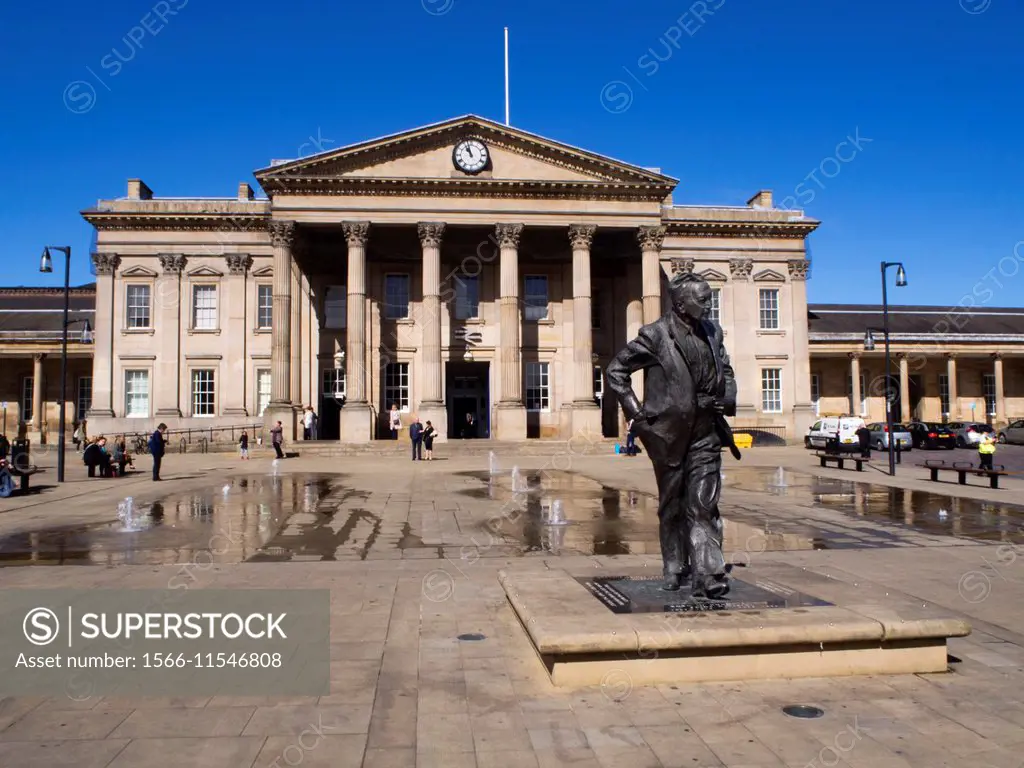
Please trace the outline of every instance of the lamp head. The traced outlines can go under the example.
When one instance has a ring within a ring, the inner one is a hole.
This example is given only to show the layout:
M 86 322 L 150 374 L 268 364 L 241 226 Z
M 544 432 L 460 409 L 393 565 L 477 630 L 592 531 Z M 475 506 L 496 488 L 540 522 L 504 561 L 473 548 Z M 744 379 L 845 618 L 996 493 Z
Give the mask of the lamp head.
M 905 287 L 907 284 L 906 274 L 904 268 L 902 264 L 900 264 L 897 269 L 896 280 L 896 287 Z
M 52 261 L 49 248 L 45 247 L 41 257 L 39 271 L 42 273 L 53 273 Z
M 865 334 L 863 345 L 864 350 L 869 352 L 875 350 L 875 342 L 872 331 L 868 329 Z

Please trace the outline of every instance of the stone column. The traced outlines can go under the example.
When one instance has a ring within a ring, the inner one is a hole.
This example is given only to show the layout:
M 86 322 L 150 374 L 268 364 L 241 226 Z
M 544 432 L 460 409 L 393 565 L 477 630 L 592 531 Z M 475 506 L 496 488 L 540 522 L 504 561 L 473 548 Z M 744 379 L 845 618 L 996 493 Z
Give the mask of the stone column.
M 251 255 L 237 253 L 225 255 L 229 275 L 223 286 L 226 305 L 225 349 L 233 350 L 232 354 L 225 355 L 226 363 L 222 368 L 223 380 L 216 383 L 223 396 L 222 412 L 227 416 L 248 416 L 246 396 L 250 382 L 248 378 L 248 352 L 247 303 L 248 289 L 247 274 L 253 262 Z
M 497 410 L 496 433 L 498 438 L 504 440 L 519 440 L 527 438 L 526 413 L 522 395 L 523 377 L 521 350 L 518 262 L 518 247 L 523 228 L 523 224 L 497 224 L 496 235 L 500 249 L 500 300 L 499 333 L 500 398 Z
M 158 351 L 154 380 L 151 385 L 156 417 L 180 418 L 182 414 L 181 407 L 181 354 L 182 309 L 188 305 L 181 295 L 181 276 L 186 264 L 186 257 L 180 254 L 159 254 L 159 260 L 162 272 L 156 283 L 156 296 L 153 309 L 155 332 L 155 341 Z
M 957 381 L 956 360 L 955 355 L 949 354 L 947 360 L 947 371 L 949 402 L 949 421 L 958 421 L 960 411 L 959 407 Z
M 296 242 L 293 247 L 291 266 L 291 292 L 290 371 L 290 400 L 300 412 L 300 417 L 305 405 L 302 389 L 302 315 L 303 297 L 301 273 L 296 258 L 299 253 L 300 244 Z
M 295 233 L 295 222 L 284 220 L 270 221 L 270 236 L 273 247 L 272 330 L 271 375 L 271 400 L 264 417 L 264 424 L 272 426 L 278 421 L 282 422 L 285 440 L 296 440 L 296 415 L 291 390 L 291 355 L 292 249 Z M 269 440 L 269 434 L 264 438 Z
M 993 367 L 995 390 L 995 422 L 1000 425 L 1006 418 L 1006 413 L 1004 387 L 1003 358 L 1001 354 L 997 353 L 993 355 Z
M 799 439 L 806 434 L 816 419 L 811 401 L 811 375 L 809 351 L 807 296 L 807 278 L 809 270 L 809 262 L 804 258 L 788 260 L 787 264 L 790 281 L 789 286 L 789 301 L 791 314 L 792 346 L 794 357 L 791 368 L 793 379 L 792 419 L 787 426 L 793 436 Z
M 593 225 L 578 224 L 569 226 L 569 237 L 572 248 L 573 317 L 573 347 L 574 373 L 572 415 L 572 429 L 574 436 L 583 433 L 601 435 L 601 411 L 594 398 L 591 277 L 591 246 L 597 227 Z
M 96 307 L 92 373 L 93 393 L 92 404 L 87 416 L 90 421 L 97 419 L 109 419 L 114 417 L 112 396 L 113 392 L 113 363 L 114 327 L 117 321 L 114 306 L 114 276 L 120 263 L 120 258 L 117 254 L 101 253 L 92 253 L 92 259 L 96 274 Z M 94 434 L 94 426 L 89 424 L 89 433 Z M 102 423 L 95 426 L 102 427 Z
M 911 419 L 910 408 L 911 410 L 909 386 L 909 373 L 908 358 L 906 354 L 898 354 L 899 370 L 900 404 L 901 404 L 900 415 L 900 421 L 905 424 Z
M 422 423 L 429 419 L 437 430 L 439 439 L 445 440 L 447 428 L 447 412 L 442 396 L 441 314 L 442 308 L 440 297 L 441 263 L 441 244 L 445 227 L 444 222 L 420 222 L 417 227 L 422 249 L 422 307 L 420 328 L 422 336 L 422 368 L 419 386 L 421 396 L 418 414 Z
M 851 399 L 851 416 L 862 416 L 862 401 L 863 395 L 860 384 L 860 355 L 857 353 L 850 353 Z
M 45 421 L 43 411 L 43 361 L 47 358 L 45 354 L 40 353 L 33 355 L 33 378 L 32 401 L 32 414 L 30 430 L 37 441 L 42 442 L 42 434 Z
M 366 249 L 369 233 L 369 222 L 357 221 L 342 223 L 348 247 L 346 345 L 346 400 L 341 412 L 341 439 L 345 442 L 364 443 L 372 439 L 373 411 L 367 396 L 366 344 Z
M 660 253 L 666 229 L 662 226 L 642 226 L 636 234 L 641 247 L 642 257 L 643 301 L 644 324 L 650 324 L 661 316 L 661 278 Z

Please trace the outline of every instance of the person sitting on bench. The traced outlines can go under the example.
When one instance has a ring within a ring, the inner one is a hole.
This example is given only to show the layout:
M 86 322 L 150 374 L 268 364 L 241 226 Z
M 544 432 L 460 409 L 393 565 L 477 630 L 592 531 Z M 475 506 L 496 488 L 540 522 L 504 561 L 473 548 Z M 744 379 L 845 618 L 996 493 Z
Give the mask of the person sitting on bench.
M 99 437 L 90 444 L 83 453 L 83 461 L 88 469 L 88 477 L 95 477 L 97 466 L 100 471 L 100 477 L 110 477 L 110 456 L 105 450 L 106 441 L 104 437 Z

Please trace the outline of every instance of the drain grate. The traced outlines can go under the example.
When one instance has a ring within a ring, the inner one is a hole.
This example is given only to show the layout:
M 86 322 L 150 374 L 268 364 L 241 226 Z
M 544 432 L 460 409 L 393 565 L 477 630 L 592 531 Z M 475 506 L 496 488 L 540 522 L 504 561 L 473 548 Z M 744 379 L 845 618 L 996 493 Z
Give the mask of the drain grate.
M 782 710 L 786 715 L 797 718 L 808 719 L 813 719 L 822 717 L 825 713 L 821 708 L 808 705 L 789 705 L 782 708 Z
M 457 639 L 461 641 L 469 641 L 473 642 L 478 641 L 482 641 L 486 639 L 485 635 L 478 633 L 468 633 L 464 634 L 457 635 Z

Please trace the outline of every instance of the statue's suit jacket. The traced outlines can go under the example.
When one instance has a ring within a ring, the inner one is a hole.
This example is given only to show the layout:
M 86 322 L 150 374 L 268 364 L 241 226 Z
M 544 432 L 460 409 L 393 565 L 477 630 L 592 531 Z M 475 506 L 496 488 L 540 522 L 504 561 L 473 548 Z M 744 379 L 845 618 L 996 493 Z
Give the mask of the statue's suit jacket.
M 685 332 L 683 321 L 671 313 L 667 313 L 653 323 L 642 327 L 637 338 L 632 341 L 615 357 L 606 370 L 606 383 L 619 399 L 627 418 L 636 418 L 637 430 L 653 461 L 678 467 L 690 449 L 698 414 L 696 385 L 690 371 L 701 361 L 689 359 L 678 337 Z M 725 415 L 735 415 L 737 390 L 733 370 L 723 343 L 723 332 L 718 324 L 702 319 L 700 328 L 709 343 L 715 366 L 714 396 L 725 405 Z M 726 444 L 735 452 L 731 432 L 724 418 L 715 414 L 716 448 Z M 644 398 L 642 406 L 633 389 L 630 374 L 638 370 L 644 370 Z

